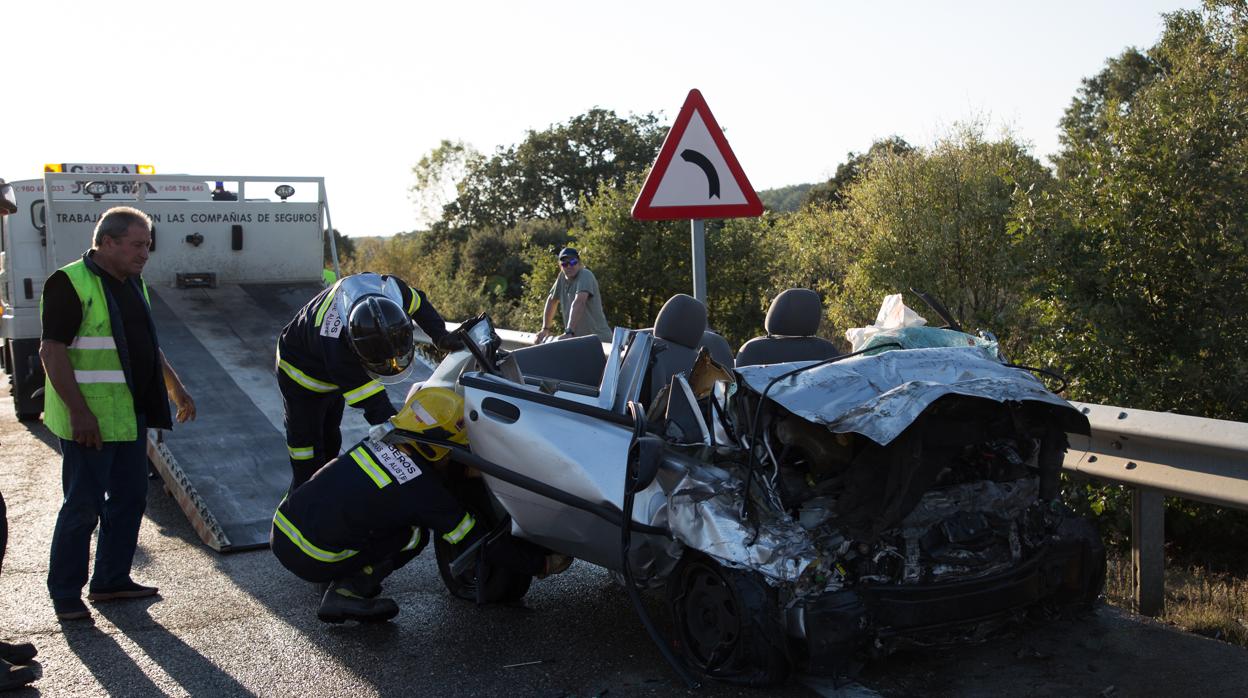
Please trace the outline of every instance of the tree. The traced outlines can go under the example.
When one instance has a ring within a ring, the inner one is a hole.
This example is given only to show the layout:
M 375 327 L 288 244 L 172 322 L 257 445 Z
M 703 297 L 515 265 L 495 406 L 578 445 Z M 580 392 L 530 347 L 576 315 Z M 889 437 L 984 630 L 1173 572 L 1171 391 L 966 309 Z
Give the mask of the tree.
M 454 180 L 455 198 L 443 205 L 440 225 L 455 228 L 508 228 L 523 220 L 544 219 L 570 224 L 578 219 L 581 201 L 592 201 L 602 184 L 620 188 L 628 176 L 641 172 L 651 163 L 666 131 L 653 113 L 622 118 L 609 110 L 597 108 L 541 131 L 529 131 L 521 144 L 499 149 L 490 157 L 479 156 L 464 144 L 445 141 L 422 159 L 414 169 L 417 178 L 412 190 L 415 199 L 430 202 L 448 181 Z
M 1052 330 L 1045 335 L 1044 357 L 1062 364 L 1074 378 L 1073 393 L 1078 399 L 1230 419 L 1248 419 L 1248 403 L 1242 395 L 1248 380 L 1248 253 L 1248 21 L 1248 4 L 1238 0 L 1207 3 L 1202 10 L 1167 13 L 1162 38 L 1145 53 L 1128 50 L 1083 86 L 1063 121 L 1063 149 L 1059 156 L 1061 189 L 1021 212 L 1020 223 L 1048 237 L 1048 273 L 1044 298 Z
M 689 221 L 638 221 L 631 218 L 631 208 L 642 186 L 641 174 L 631 176 L 621 188 L 615 188 L 603 183 L 593 201 L 583 203 L 584 223 L 569 232 L 586 266 L 592 270 L 599 282 L 606 318 L 613 326 L 636 328 L 652 327 L 662 305 L 675 293 L 692 293 Z M 759 300 L 771 282 L 773 254 L 769 245 L 770 219 L 766 218 L 706 222 L 706 249 L 708 276 L 708 326 L 722 333 L 732 343 L 737 344 L 762 332 L 765 308 Z M 558 247 L 531 250 L 531 273 L 526 276 L 527 292 L 522 313 L 531 327 L 539 325 L 545 299 L 559 271 L 553 260 Z
M 825 183 L 812 187 L 807 193 L 802 205 L 809 206 L 838 208 L 844 206 L 844 191 L 858 179 L 866 165 L 880 157 L 888 155 L 899 155 L 911 152 L 915 149 L 902 138 L 894 135 L 886 139 L 874 141 L 866 153 L 849 152 L 846 162 L 838 165 L 835 175 Z
M 341 267 L 353 255 L 355 248 L 355 240 L 347 236 L 342 234 L 335 227 L 332 232 L 337 253 Z M 323 257 L 326 268 L 332 268 L 333 256 L 330 249 L 328 236 L 323 243 Z
M 807 193 L 816 185 L 806 183 L 786 186 L 774 189 L 764 190 L 757 192 L 760 199 L 767 210 L 777 212 L 792 212 L 798 210 L 806 200 Z
M 603 183 L 591 202 L 587 199 L 583 207 L 584 223 L 569 231 L 586 266 L 592 270 L 599 282 L 606 318 L 611 325 L 635 328 L 652 326 L 659 309 L 672 294 L 691 288 L 687 241 L 688 221 L 657 222 L 639 221 L 631 218 L 631 206 L 640 190 L 642 177 L 635 173 L 619 188 Z M 553 257 L 553 249 L 541 264 L 536 265 L 530 278 L 531 290 L 530 305 L 539 311 L 558 270 L 550 261 Z
M 412 170 L 416 181 L 408 191 L 424 222 L 430 223 L 440 220 L 443 210 L 456 197 L 456 186 L 470 171 L 483 163 L 484 157 L 471 146 L 462 141 L 451 141 L 443 139 L 438 146 L 424 155 Z
M 1007 341 L 1006 350 L 1011 353 L 1029 334 L 1030 260 L 1034 255 L 1033 243 L 1011 220 L 1016 201 L 1053 186 L 1051 174 L 1009 135 L 993 142 L 984 138 L 981 127 L 964 125 L 930 149 L 878 155 L 870 161 L 844 193 L 844 209 L 828 213 L 831 240 L 825 244 L 831 259 L 819 263 L 834 275 L 825 285 L 832 326 L 840 331 L 872 322 L 883 296 L 913 287 L 933 293 L 972 331 L 978 328 L 990 329 Z M 936 321 L 916 297 L 907 302 Z

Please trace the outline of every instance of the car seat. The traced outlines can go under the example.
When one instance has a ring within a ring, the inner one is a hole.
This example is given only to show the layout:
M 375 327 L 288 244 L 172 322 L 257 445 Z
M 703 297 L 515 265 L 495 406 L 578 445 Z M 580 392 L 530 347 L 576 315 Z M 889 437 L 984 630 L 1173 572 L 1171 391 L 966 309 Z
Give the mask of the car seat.
M 721 365 L 729 369 L 733 368 L 735 364 L 733 353 L 730 346 L 725 338 L 712 330 L 707 329 L 703 334 L 699 347 L 705 347 L 715 361 Z
M 606 361 L 601 342 L 594 334 L 517 349 L 510 353 L 525 376 L 537 376 L 597 387 L 601 381 Z
M 658 313 L 653 332 L 655 339 L 648 372 L 648 388 L 642 391 L 649 404 L 661 389 L 667 385 L 675 374 L 689 371 L 693 366 L 706 329 L 707 311 L 703 303 L 686 294 L 677 294 L 669 299 Z
M 742 345 L 737 354 L 736 363 L 738 367 L 753 365 L 827 359 L 839 355 L 836 346 L 828 340 L 814 336 L 822 318 L 822 305 L 817 293 L 811 290 L 794 288 L 783 291 L 773 299 L 765 320 L 766 336 L 753 338 Z

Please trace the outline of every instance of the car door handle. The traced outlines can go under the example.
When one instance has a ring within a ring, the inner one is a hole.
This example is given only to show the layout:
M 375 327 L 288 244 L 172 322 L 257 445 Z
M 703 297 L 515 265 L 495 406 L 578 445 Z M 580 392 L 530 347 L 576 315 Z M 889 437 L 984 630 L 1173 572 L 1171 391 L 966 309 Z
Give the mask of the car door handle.
M 515 423 L 520 418 L 520 411 L 517 406 L 509 402 L 493 397 L 486 397 L 482 402 L 482 410 L 484 414 L 497 421 L 509 424 Z

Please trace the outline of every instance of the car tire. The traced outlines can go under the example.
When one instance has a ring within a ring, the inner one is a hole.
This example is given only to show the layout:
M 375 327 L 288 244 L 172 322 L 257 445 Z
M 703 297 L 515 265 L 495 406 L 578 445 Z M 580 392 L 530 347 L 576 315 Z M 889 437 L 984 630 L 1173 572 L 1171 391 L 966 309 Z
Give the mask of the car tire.
M 477 598 L 477 583 L 475 566 L 458 576 L 453 574 L 450 569 L 451 564 L 463 550 L 463 546 L 451 544 L 440 537 L 435 537 L 434 542 L 435 555 L 439 574 L 451 595 L 461 599 L 475 602 Z M 533 577 L 501 568 L 496 568 L 493 574 L 504 575 L 503 579 L 498 582 L 502 591 L 497 600 L 502 603 L 518 603 L 527 593 Z
M 705 555 L 691 552 L 683 558 L 668 580 L 668 598 L 680 650 L 691 667 L 706 677 L 741 685 L 761 687 L 783 683 L 789 676 L 791 663 L 787 653 L 787 641 L 780 621 L 781 615 L 775 591 L 756 573 L 724 567 Z
M 445 483 L 447 488 L 469 511 L 477 520 L 477 525 L 491 530 L 501 519 L 491 505 L 490 496 L 481 479 L 463 477 L 461 473 L 454 473 Z M 458 576 L 451 573 L 450 564 L 462 553 L 464 546 L 450 543 L 434 535 L 434 550 L 439 574 L 451 595 L 457 598 L 475 602 L 477 598 L 476 572 L 475 567 Z M 533 577 L 507 570 L 499 569 L 493 573 L 506 576 L 495 581 L 502 590 L 501 598 L 496 600 L 503 603 L 518 603 L 527 593 Z
M 1100 533 L 1092 522 L 1071 512 L 1057 527 L 1057 535 L 1069 544 L 1077 546 L 1080 552 L 1080 575 L 1076 578 L 1066 579 L 1053 600 L 1055 605 L 1075 615 L 1084 615 L 1095 610 L 1105 587 L 1107 568 L 1106 550 Z

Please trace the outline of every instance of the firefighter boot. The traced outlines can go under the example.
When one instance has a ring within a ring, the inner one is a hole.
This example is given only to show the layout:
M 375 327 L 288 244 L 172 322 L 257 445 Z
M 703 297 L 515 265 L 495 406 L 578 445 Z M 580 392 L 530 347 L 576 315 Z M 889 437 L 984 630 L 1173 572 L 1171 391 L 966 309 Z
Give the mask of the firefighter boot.
M 355 589 L 351 579 L 334 581 L 330 584 L 323 598 L 317 613 L 319 619 L 328 623 L 341 623 L 347 620 L 355 620 L 361 622 L 382 622 L 390 620 L 398 614 L 398 605 L 390 598 L 369 598 Z
M 395 567 L 392 559 L 387 559 L 372 565 L 365 566 L 359 573 L 349 578 L 349 587 L 360 596 L 370 599 L 377 597 L 383 588 L 381 582 L 393 572 Z

